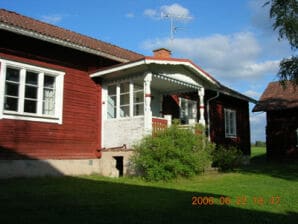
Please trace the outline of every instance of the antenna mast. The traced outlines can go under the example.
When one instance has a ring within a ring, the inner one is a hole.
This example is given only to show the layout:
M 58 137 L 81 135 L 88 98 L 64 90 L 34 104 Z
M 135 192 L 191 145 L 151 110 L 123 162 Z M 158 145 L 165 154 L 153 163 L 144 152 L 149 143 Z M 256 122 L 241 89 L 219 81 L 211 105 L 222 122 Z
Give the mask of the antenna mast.
M 182 19 L 191 19 L 191 17 L 180 15 L 173 14 L 167 13 L 169 14 L 163 14 L 162 12 L 161 17 L 164 18 L 162 17 L 167 18 L 171 19 L 170 20 L 170 38 L 171 42 L 173 41 L 175 32 L 179 29 L 181 29 L 181 27 L 178 27 L 174 25 L 174 20 L 177 19 L 175 20 Z

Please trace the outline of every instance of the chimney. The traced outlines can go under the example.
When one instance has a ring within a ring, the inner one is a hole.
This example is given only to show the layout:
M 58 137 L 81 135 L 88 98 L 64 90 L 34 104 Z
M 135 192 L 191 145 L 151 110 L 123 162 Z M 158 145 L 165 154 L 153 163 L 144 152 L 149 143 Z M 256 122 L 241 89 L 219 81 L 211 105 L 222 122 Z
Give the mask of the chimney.
M 171 51 L 165 48 L 158 48 L 160 49 L 153 50 L 153 53 L 155 58 L 159 58 L 164 59 L 171 58 Z

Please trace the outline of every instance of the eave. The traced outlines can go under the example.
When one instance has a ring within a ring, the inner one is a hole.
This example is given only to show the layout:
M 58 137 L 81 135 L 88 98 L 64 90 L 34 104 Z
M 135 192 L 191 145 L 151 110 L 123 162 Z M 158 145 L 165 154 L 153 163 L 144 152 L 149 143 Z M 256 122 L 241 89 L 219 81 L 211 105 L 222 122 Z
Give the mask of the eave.
M 58 38 L 56 38 L 41 34 L 40 33 L 29 30 L 24 29 L 19 27 L 6 24 L 7 23 L 0 22 L 0 29 L 1 29 L 12 32 L 18 34 L 45 41 L 62 46 L 81 51 L 83 52 L 92 54 L 107 58 L 112 60 L 124 63 L 128 62 L 129 60 L 117 57 L 113 55 L 97 50 L 80 45 L 73 43 L 69 41 L 65 41 Z

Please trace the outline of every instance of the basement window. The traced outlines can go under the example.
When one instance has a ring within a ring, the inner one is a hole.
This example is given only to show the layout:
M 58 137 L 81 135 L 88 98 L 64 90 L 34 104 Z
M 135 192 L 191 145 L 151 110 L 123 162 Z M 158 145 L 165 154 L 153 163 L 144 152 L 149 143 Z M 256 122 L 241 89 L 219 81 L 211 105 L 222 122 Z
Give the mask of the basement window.
M 236 129 L 236 110 L 228 109 L 224 109 L 225 128 L 225 137 L 228 138 L 233 138 L 237 136 Z
M 0 78 L 0 119 L 2 118 L 24 120 L 45 122 L 62 123 L 62 111 L 63 87 L 64 73 L 48 69 L 16 62 L 4 60 L 0 60 L 1 67 Z

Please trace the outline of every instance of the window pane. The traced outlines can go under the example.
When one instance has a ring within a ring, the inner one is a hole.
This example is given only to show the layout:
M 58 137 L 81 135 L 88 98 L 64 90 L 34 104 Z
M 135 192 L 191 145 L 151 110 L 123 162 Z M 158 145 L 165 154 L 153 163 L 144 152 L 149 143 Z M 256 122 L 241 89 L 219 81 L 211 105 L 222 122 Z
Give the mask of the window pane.
M 107 115 L 108 118 L 116 118 L 116 96 L 108 96 L 108 100 Z
M 7 68 L 6 73 L 6 80 L 10 81 L 19 82 L 20 78 L 19 73 L 21 72 L 17 69 L 11 68 Z
M 120 95 L 120 105 L 130 104 L 129 103 L 129 94 L 123 94 L 125 95 Z
M 37 109 L 37 102 L 32 100 L 25 100 L 24 105 L 24 112 L 32 113 L 36 113 Z
M 129 106 L 121 106 L 120 109 L 120 117 L 128 117 L 129 115 Z
M 38 81 L 38 73 L 30 72 L 27 71 L 26 74 L 26 84 L 35 85 L 37 85 Z
M 144 104 L 135 104 L 134 107 L 134 116 L 140 115 L 144 115 Z
M 6 110 L 13 111 L 17 111 L 18 109 L 18 100 L 17 98 L 5 97 L 4 104 L 5 111 Z
M 113 86 L 108 86 L 108 95 L 116 95 L 116 85 L 111 85 Z
M 31 86 L 26 86 L 25 89 L 25 98 L 37 99 L 37 87 Z
M 55 88 L 55 77 L 50 76 L 46 75 L 44 77 L 44 87 L 49 88 Z
M 134 83 L 134 91 L 143 91 L 143 86 L 135 85 Z
M 129 92 L 129 83 L 121 83 L 120 86 L 120 93 L 125 93 Z
M 18 96 L 19 94 L 19 85 L 14 83 L 6 83 L 5 94 L 5 95 L 14 96 Z
M 43 95 L 43 114 L 50 115 L 55 115 L 55 90 L 53 89 L 48 89 L 44 88 Z
M 144 96 L 143 92 L 135 92 L 134 95 L 134 103 L 137 103 L 144 102 Z

